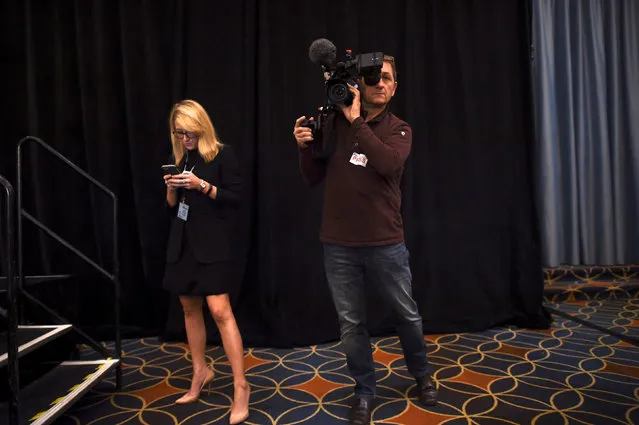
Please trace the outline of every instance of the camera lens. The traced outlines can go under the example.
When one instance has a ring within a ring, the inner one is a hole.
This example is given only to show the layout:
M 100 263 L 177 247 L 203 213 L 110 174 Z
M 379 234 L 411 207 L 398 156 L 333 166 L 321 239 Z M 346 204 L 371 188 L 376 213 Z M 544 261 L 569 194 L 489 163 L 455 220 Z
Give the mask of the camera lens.
M 327 96 L 330 102 L 336 104 L 343 103 L 349 96 L 350 92 L 348 87 L 346 83 L 342 82 L 336 82 L 330 85 L 327 90 Z

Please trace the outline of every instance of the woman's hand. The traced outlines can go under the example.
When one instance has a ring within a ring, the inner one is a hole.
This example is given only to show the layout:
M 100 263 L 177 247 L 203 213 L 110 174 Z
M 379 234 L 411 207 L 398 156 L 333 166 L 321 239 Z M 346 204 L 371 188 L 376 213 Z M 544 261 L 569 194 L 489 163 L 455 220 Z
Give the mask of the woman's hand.
M 200 184 L 202 180 L 190 171 L 186 171 L 182 173 L 177 175 L 169 176 L 169 179 L 164 178 L 169 188 L 184 188 L 190 190 L 200 190 Z
M 175 191 L 176 189 L 176 187 L 171 178 L 174 177 L 174 176 L 170 174 L 167 174 L 163 176 L 165 184 L 169 190 Z

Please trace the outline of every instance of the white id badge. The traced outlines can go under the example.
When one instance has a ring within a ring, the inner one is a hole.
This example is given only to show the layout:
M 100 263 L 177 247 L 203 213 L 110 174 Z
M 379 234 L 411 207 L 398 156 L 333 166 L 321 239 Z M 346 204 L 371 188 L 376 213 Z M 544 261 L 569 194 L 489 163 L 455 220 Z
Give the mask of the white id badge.
M 366 167 L 368 160 L 365 154 L 361 154 L 354 152 L 349 162 L 355 165 L 360 165 L 358 166 Z
M 189 206 L 182 202 L 179 204 L 179 208 L 177 213 L 177 217 L 184 221 L 187 221 L 188 215 Z

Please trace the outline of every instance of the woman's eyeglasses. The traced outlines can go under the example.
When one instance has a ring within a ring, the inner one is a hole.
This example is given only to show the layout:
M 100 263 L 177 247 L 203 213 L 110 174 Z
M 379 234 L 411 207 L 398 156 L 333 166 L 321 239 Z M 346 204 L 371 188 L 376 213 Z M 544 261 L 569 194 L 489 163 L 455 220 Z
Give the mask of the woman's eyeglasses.
M 172 132 L 176 137 L 181 138 L 182 138 L 185 136 L 189 139 L 191 139 L 197 137 L 198 134 L 196 132 L 180 130 L 176 130 Z

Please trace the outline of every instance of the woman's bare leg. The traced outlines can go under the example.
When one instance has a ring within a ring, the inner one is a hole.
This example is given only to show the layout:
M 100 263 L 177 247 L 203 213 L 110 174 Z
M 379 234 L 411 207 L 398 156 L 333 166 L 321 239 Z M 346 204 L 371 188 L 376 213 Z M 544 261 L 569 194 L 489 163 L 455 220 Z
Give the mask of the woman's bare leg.
M 202 297 L 190 296 L 180 296 L 180 300 L 184 311 L 185 325 L 189 347 L 191 353 L 193 369 L 193 377 L 190 389 L 187 394 L 175 402 L 185 402 L 191 402 L 197 400 L 205 380 L 212 379 L 205 360 L 206 336 L 206 332 L 202 310 Z
M 248 412 L 250 389 L 245 376 L 244 369 L 244 353 L 242 339 L 234 316 L 232 310 L 228 294 L 207 296 L 207 303 L 211 313 L 218 327 L 221 336 L 224 349 L 232 369 L 234 380 L 234 402 L 231 414 L 231 423 L 239 423 L 233 420 L 245 419 Z

